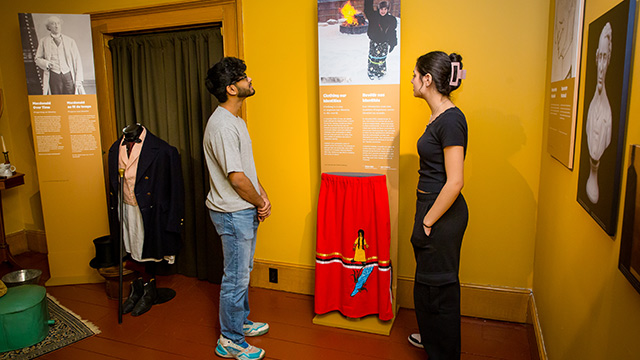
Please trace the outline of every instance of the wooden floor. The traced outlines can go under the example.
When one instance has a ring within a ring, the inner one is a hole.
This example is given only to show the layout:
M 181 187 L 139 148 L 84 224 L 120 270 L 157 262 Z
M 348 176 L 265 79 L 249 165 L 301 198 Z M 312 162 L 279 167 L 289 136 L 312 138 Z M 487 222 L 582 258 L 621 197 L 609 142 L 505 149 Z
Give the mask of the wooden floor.
M 48 287 L 47 292 L 57 298 L 60 303 L 99 327 L 102 333 L 40 357 L 39 359 L 89 360 L 114 359 L 144 360 L 149 359 L 217 359 L 214 350 L 219 333 L 218 314 L 219 285 L 179 275 L 157 277 L 158 287 L 169 287 L 177 291 L 177 296 L 170 302 L 155 306 L 148 312 L 138 317 L 124 315 L 122 324 L 117 323 L 117 301 L 107 299 L 104 284 L 90 284 Z M 250 288 L 251 319 L 268 322 L 272 329 L 264 336 L 248 339 L 251 344 L 266 349 L 266 359 L 303 359 L 307 360 L 350 359 L 395 359 L 410 360 L 427 358 L 423 350 L 411 346 L 407 341 L 407 335 L 418 330 L 414 310 L 400 309 L 389 337 L 321 326 L 313 324 L 313 297 L 257 288 Z M 538 360 L 532 326 L 471 318 L 462 318 L 462 360 L 469 360 Z M 48 278 L 47 255 L 27 253 L 16 257 L 23 267 L 38 268 L 46 267 L 42 282 Z M 5 263 L 0 265 L 0 276 L 13 269 Z

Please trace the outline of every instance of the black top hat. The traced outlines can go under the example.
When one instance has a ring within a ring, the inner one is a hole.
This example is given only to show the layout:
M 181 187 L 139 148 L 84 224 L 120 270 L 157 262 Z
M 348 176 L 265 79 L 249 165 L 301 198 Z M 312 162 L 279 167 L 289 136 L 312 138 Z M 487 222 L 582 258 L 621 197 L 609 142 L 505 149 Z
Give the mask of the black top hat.
M 116 248 L 113 244 L 110 235 L 106 235 L 93 240 L 96 252 L 96 256 L 91 260 L 89 265 L 93 268 L 102 268 L 109 267 L 117 265 L 117 257 L 115 254 L 114 248 Z

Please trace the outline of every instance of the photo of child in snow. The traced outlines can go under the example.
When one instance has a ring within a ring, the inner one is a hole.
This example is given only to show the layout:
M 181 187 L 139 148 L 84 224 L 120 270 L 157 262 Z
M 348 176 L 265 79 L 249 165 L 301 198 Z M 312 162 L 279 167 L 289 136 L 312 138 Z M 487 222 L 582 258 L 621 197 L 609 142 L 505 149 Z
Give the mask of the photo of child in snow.
M 365 6 L 364 13 L 369 22 L 367 34 L 370 40 L 369 48 L 368 69 L 368 77 L 372 80 L 382 78 L 387 72 L 387 57 L 397 45 L 397 37 L 396 33 L 397 21 L 389 12 L 389 5 L 387 1 L 381 1 L 376 12 L 373 7 L 373 0 L 365 0 Z
M 351 0 L 347 1 L 325 0 L 318 0 L 319 72 L 321 85 L 399 84 L 400 56 L 398 48 L 400 37 L 400 0 L 383 1 L 373 0 Z

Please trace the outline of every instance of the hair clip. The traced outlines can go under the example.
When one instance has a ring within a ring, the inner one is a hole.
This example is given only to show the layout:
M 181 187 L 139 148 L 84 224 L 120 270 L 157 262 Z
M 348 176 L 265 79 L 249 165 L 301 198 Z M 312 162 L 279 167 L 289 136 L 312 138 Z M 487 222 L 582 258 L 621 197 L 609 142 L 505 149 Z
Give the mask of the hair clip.
M 456 86 L 459 85 L 460 81 L 461 80 L 466 78 L 466 70 L 461 69 L 461 66 L 460 62 L 451 62 L 451 75 L 449 84 L 452 86 Z

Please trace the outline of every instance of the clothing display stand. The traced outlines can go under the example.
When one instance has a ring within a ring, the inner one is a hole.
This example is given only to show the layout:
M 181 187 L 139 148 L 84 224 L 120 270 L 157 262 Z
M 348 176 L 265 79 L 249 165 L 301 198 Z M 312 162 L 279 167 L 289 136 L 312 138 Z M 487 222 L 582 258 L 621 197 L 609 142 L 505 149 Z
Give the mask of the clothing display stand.
M 395 319 L 395 315 L 393 300 L 385 307 L 382 298 L 392 297 L 392 280 L 390 251 L 391 239 L 386 175 L 381 174 L 350 172 L 322 173 L 320 194 L 318 204 L 318 215 L 316 247 L 315 317 L 312 319 L 314 324 L 385 335 L 389 335 Z M 364 263 L 373 270 L 363 277 L 364 282 L 360 283 L 362 272 L 356 283 L 354 273 L 353 284 L 345 279 L 352 279 L 348 275 L 354 264 L 361 260 L 356 260 L 354 238 L 361 236 L 368 242 Z M 374 278 L 367 291 L 359 292 L 365 285 L 369 276 Z M 392 312 L 391 319 L 381 320 L 379 316 L 384 313 L 387 317 Z M 365 308 L 368 315 L 355 314 Z M 346 229 L 351 229 L 350 236 L 344 237 Z M 386 272 L 379 270 L 387 267 Z M 359 227 L 363 233 L 358 232 Z
M 125 169 L 118 169 L 120 181 L 119 192 L 120 235 L 119 246 L 119 270 L 118 277 L 119 275 L 118 300 L 118 323 L 122 324 L 123 306 L 123 264 L 122 260 L 124 256 L 123 251 L 123 246 L 124 226 L 123 222 L 124 216 L 124 204 L 123 200 L 124 190 L 124 177 Z
M 12 256 L 9 249 L 9 246 L 6 241 L 3 213 L 2 204 L 2 199 L 0 194 L 0 264 L 8 261 L 11 266 L 18 268 L 22 268 L 16 261 Z M 0 179 L 0 191 L 22 185 L 24 184 L 24 174 L 18 173 L 8 178 Z

